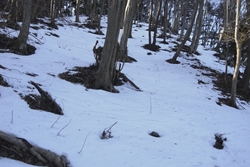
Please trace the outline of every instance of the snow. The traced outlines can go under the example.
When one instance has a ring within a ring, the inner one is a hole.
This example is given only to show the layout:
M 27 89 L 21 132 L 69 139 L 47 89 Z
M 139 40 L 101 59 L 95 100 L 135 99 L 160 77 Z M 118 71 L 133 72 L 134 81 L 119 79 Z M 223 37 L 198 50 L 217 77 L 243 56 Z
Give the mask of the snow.
M 135 83 L 139 86 L 142 92 L 137 91 L 129 84 L 117 87 L 120 93 L 116 94 L 98 90 L 87 89 L 81 85 L 71 83 L 59 78 L 58 74 L 66 71 L 76 66 L 87 66 L 95 62 L 92 49 L 97 39 L 99 40 L 99 45 L 103 46 L 104 37 L 89 33 L 87 28 L 83 29 L 68 25 L 55 30 L 42 29 L 38 30 L 31 29 L 32 33 L 37 33 L 37 38 L 43 42 L 42 46 L 35 43 L 36 39 L 32 37 L 29 42 L 35 45 L 37 49 L 35 54 L 30 56 L 21 56 L 8 53 L 1 53 L 1 65 L 8 69 L 0 68 L 0 72 L 11 87 L 0 87 L 0 130 L 24 138 L 33 144 L 50 150 L 60 155 L 66 155 L 72 167 L 90 166 L 95 167 L 101 166 L 118 167 L 150 167 L 154 166 L 163 167 L 167 166 L 174 167 L 216 166 L 245 167 L 250 166 L 250 149 L 248 145 L 250 141 L 250 105 L 237 100 L 242 109 L 238 110 L 224 105 L 220 106 L 215 103 L 221 96 L 220 92 L 213 90 L 212 78 L 202 75 L 200 70 L 189 67 L 195 62 L 190 60 L 194 58 L 183 56 L 177 59 L 182 63 L 178 65 L 170 64 L 165 61 L 173 56 L 175 52 L 160 51 L 147 56 L 148 50 L 144 50 L 141 46 L 148 43 L 146 26 L 133 28 L 133 38 L 128 41 L 129 55 L 138 61 L 125 65 L 122 72 Z M 30 89 L 29 80 L 39 83 L 44 90 L 48 91 L 63 109 L 64 115 L 59 118 L 59 116 L 48 112 L 30 109 L 18 94 L 38 93 L 36 89 Z M 214 52 L 199 46 L 200 56 L 194 56 L 203 64 L 219 71 L 225 70 L 223 64 L 213 56 Z M 215 133 L 223 134 L 227 139 L 224 150 L 218 150 L 213 147 L 215 141 L 214 137 Z M 31 166 L 21 162 L 0 158 L 0 167 L 27 167 Z M 104 129 L 117 122 L 111 130 L 113 138 L 101 140 L 100 137 Z M 171 41 L 169 45 L 159 44 L 163 50 L 175 46 Z M 161 138 L 155 138 L 148 134 L 153 131 L 159 132 Z M 51 32 L 57 34 L 59 38 L 46 35 Z M 25 74 L 29 72 L 39 75 L 34 77 Z M 209 84 L 197 84 L 199 79 Z

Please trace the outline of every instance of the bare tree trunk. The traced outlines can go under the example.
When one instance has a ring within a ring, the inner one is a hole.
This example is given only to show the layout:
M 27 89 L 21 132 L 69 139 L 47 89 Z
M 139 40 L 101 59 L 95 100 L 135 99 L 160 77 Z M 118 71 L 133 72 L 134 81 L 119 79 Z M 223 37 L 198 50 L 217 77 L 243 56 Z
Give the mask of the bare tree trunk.
M 181 42 L 183 40 L 184 32 L 186 25 L 186 20 L 187 14 L 189 3 L 189 1 L 184 1 L 182 2 L 186 4 L 182 4 L 184 7 L 184 13 L 182 17 L 181 18 L 182 25 L 179 39 Z
M 157 15 L 155 19 L 154 31 L 153 42 L 153 43 L 151 44 L 156 45 L 156 37 L 157 33 L 158 21 L 161 9 L 162 5 L 162 0 L 161 0 L 157 3 L 159 4 L 155 4 L 157 5 L 157 9 L 156 7 L 157 11 L 156 9 Z
M 236 11 L 235 28 L 235 34 L 236 52 L 236 62 L 233 76 L 232 80 L 231 97 L 231 103 L 230 101 L 232 107 L 238 108 L 236 101 L 237 85 L 239 70 L 240 65 L 241 51 L 241 43 L 239 35 L 239 22 L 240 12 L 241 4 L 241 0 L 237 0 L 236 5 Z
M 106 91 L 118 93 L 118 92 L 119 91 L 114 88 L 114 81 L 113 79 L 115 75 L 115 65 L 117 52 L 118 44 L 118 38 L 120 27 L 120 21 L 122 14 L 125 11 L 122 11 L 122 7 L 124 2 L 123 0 L 109 0 L 108 3 L 109 7 L 108 14 L 108 25 L 105 42 L 104 45 L 98 70 L 96 73 L 95 78 L 94 88 L 99 89 L 108 90 Z
M 168 0 L 165 0 L 164 3 L 164 12 L 163 27 L 163 32 L 162 36 L 163 38 L 163 43 L 167 43 L 166 40 L 166 36 L 169 19 L 168 21 Z
M 191 17 L 191 20 L 188 30 L 187 30 L 183 40 L 180 45 L 179 45 L 177 50 L 175 54 L 172 58 L 173 59 L 168 60 L 169 63 L 178 63 L 177 61 L 177 57 L 178 57 L 183 47 L 190 36 L 190 35 L 192 31 L 193 26 L 196 14 L 198 6 L 198 0 L 196 0 L 195 3 L 194 9 Z
M 226 44 L 226 53 L 225 60 L 226 58 L 225 68 L 225 72 L 224 77 L 225 85 L 227 88 L 227 82 L 228 66 L 228 61 L 229 47 L 229 43 L 227 39 Z M 228 15 L 229 17 L 228 8 L 228 0 L 224 0 L 225 6 L 225 10 L 224 8 L 225 12 L 224 10 L 225 16 L 225 27 L 226 31 L 225 34 L 229 33 L 227 32 L 228 30 Z
M 97 30 L 98 28 L 97 33 L 98 34 L 100 34 L 98 35 L 102 34 L 101 29 L 101 18 L 104 10 L 105 0 L 100 0 L 101 5 L 101 9 L 99 14 L 98 15 L 98 23 Z
M 152 16 L 153 4 L 153 0 L 151 0 L 151 3 L 149 9 L 150 7 L 149 14 L 149 26 L 148 31 L 149 41 L 149 45 L 151 45 L 152 44 L 151 37 L 152 21 Z
M 196 26 L 194 31 L 193 36 L 192 42 L 190 47 L 191 51 L 191 53 L 195 53 L 197 50 L 199 44 L 201 31 L 202 30 L 203 20 L 203 12 L 204 0 L 200 0 L 199 3 L 199 10 L 198 15 L 196 21 Z
M 247 63 L 246 67 L 244 71 L 243 77 L 242 81 L 243 79 L 243 90 L 245 95 L 250 93 L 250 92 L 247 92 L 249 88 L 250 71 L 250 39 L 248 39 L 247 46 L 248 53 L 247 58 Z
M 50 0 L 50 14 L 51 26 L 54 27 L 55 25 L 55 0 Z
M 31 22 L 35 22 L 38 8 L 40 0 L 36 0 L 32 2 L 32 9 Z
M 23 0 L 23 5 L 24 3 L 23 10 L 23 20 L 21 28 L 16 42 L 13 49 L 15 53 L 22 55 L 27 55 L 27 41 L 29 33 L 30 22 L 31 16 L 31 8 L 32 0 Z
M 180 0 L 175 0 L 174 3 L 174 20 L 172 30 L 173 33 L 178 34 L 179 24 L 180 17 L 180 13 L 181 11 L 179 7 L 180 5 Z
M 79 15 L 79 14 L 80 0 L 76 0 L 76 4 L 75 15 L 75 22 L 80 22 Z
M 11 4 L 10 11 L 8 15 L 8 19 L 7 17 L 8 22 L 15 23 L 16 23 L 17 19 L 16 16 L 17 18 L 17 4 L 16 0 L 11 0 Z
M 131 62 L 131 61 L 128 56 L 127 51 L 127 44 L 130 30 L 132 29 L 133 15 L 135 11 L 136 5 L 136 0 L 128 0 L 127 3 L 125 11 L 124 18 L 123 28 L 122 35 L 120 41 L 120 58 L 117 59 L 120 60 L 127 62 Z
M 250 38 L 248 38 L 246 43 L 247 47 L 247 63 L 246 67 L 244 71 L 243 77 L 242 81 L 243 79 L 243 90 L 245 95 L 250 94 L 250 92 L 248 92 L 249 88 L 250 71 Z M 250 2 L 248 1 L 246 1 L 247 14 L 246 14 L 248 22 L 247 20 L 248 25 L 250 22 L 249 20 L 250 16 Z

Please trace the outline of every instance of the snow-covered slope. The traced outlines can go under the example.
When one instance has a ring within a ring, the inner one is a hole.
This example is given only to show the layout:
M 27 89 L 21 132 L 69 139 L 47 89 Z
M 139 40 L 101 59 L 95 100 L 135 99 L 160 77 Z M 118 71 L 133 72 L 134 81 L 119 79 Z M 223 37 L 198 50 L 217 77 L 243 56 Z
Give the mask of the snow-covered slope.
M 36 39 L 31 37 L 31 42 L 37 47 L 36 54 L 29 56 L 20 56 L 8 53 L 0 54 L 0 64 L 8 69 L 0 68 L 0 72 L 11 87 L 0 87 L 0 130 L 26 139 L 35 145 L 49 149 L 59 154 L 65 154 L 73 167 L 80 167 L 84 166 L 93 167 L 105 166 L 114 167 L 167 167 L 177 167 L 182 166 L 187 167 L 202 166 L 209 167 L 214 166 L 246 167 L 250 165 L 250 149 L 248 145 L 250 141 L 250 105 L 243 105 L 244 109 L 238 110 L 224 105 L 220 106 L 215 103 L 220 96 L 220 92 L 213 91 L 212 79 L 202 75 L 201 71 L 190 67 L 193 57 L 177 58 L 182 63 L 178 65 L 168 64 L 165 60 L 171 58 L 174 53 L 162 51 L 148 55 L 148 51 L 140 47 L 148 42 L 146 26 L 139 27 L 133 26 L 133 38 L 128 42 L 129 55 L 138 61 L 124 66 L 123 72 L 144 91 L 140 92 L 136 91 L 128 84 L 116 88 L 121 92 L 117 94 L 111 93 L 100 90 L 86 90 L 83 86 L 60 79 L 57 75 L 76 66 L 87 66 L 96 61 L 91 50 L 98 38 L 100 46 L 104 44 L 104 37 L 87 32 L 90 30 L 67 25 L 55 30 L 42 29 L 38 30 L 31 29 L 44 44 L 35 44 Z M 30 109 L 25 101 L 21 100 L 19 94 L 38 93 L 36 89 L 30 89 L 29 81 L 33 81 L 42 85 L 41 87 L 52 95 L 63 109 L 64 115 L 56 122 L 58 115 L 42 111 Z M 223 66 L 217 62 L 212 52 L 199 47 L 200 56 L 195 57 L 205 64 L 217 70 L 224 70 Z M 224 134 L 227 139 L 224 150 L 218 150 L 213 147 L 215 142 L 214 133 Z M 14 167 L 29 166 L 22 163 L 10 161 L 0 157 L 0 167 Z M 112 129 L 113 138 L 105 140 L 100 139 L 103 130 L 117 121 L 117 123 Z M 170 42 L 176 40 L 171 37 L 169 46 L 160 44 L 162 50 L 175 46 Z M 152 130 L 159 133 L 161 137 L 157 138 L 148 135 Z M 197 84 L 199 79 L 209 84 Z M 45 35 L 52 33 L 59 35 L 59 37 Z M 33 73 L 39 76 L 33 77 L 26 73 Z M 70 124 L 62 130 L 58 136 L 58 132 L 68 123 Z M 79 152 L 86 137 L 86 141 L 81 152 Z

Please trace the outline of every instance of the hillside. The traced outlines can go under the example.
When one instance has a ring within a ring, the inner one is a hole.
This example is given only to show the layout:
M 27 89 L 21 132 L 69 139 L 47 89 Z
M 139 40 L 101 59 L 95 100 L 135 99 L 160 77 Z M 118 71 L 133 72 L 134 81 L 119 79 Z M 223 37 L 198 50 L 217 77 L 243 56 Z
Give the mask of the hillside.
M 137 91 L 128 83 L 115 88 L 121 93 L 111 93 L 100 90 L 87 89 L 79 84 L 74 84 L 59 78 L 58 75 L 77 66 L 84 67 L 95 62 L 92 49 L 97 39 L 101 47 L 104 43 L 104 36 L 93 35 L 93 30 L 78 26 L 73 26 L 72 17 L 67 20 L 58 21 L 61 25 L 58 30 L 54 29 L 49 29 L 42 24 L 33 25 L 29 42 L 37 48 L 35 54 L 30 56 L 21 56 L 9 53 L 1 53 L 0 58 L 0 71 L 4 79 L 11 87 L 0 86 L 0 131 L 6 132 L 27 140 L 32 144 L 48 149 L 60 155 L 65 155 L 70 162 L 71 167 L 97 167 L 101 166 L 118 167 L 150 167 L 154 166 L 161 167 L 169 166 L 174 167 L 182 166 L 186 167 L 203 166 L 223 167 L 227 166 L 234 167 L 246 167 L 250 165 L 250 149 L 248 145 L 250 138 L 250 108 L 249 104 L 238 99 L 239 110 L 222 104 L 218 106 L 218 99 L 224 96 L 214 88 L 213 82 L 214 78 L 203 74 L 209 71 L 191 67 L 203 65 L 219 72 L 223 72 L 224 68 L 223 62 L 213 56 L 214 52 L 201 46 L 197 51 L 202 55 L 195 55 L 187 56 L 185 52 L 178 59 L 181 64 L 170 64 L 165 61 L 173 56 L 172 48 L 176 45 L 175 35 L 168 39 L 169 45 L 160 44 L 161 39 L 157 39 L 161 48 L 159 52 L 151 52 L 141 47 L 148 42 L 147 26 L 143 24 L 139 27 L 133 26 L 133 38 L 129 39 L 128 48 L 129 56 L 135 58 L 138 62 L 126 63 L 122 72 L 136 84 L 143 91 Z M 49 112 L 30 109 L 28 105 L 19 95 L 39 94 L 30 81 L 38 83 L 42 89 L 48 92 L 62 108 L 64 115 L 60 116 Z M 26 167 L 30 165 L 0 157 L 0 167 Z M 220 150 L 213 147 L 215 143 L 215 134 L 223 135 L 224 143 L 224 148 Z M 111 131 L 112 138 L 101 140 L 102 132 L 116 122 Z M 153 131 L 158 133 L 161 137 L 155 137 L 148 135 Z M 81 18 L 83 22 L 87 18 Z M 103 25 L 107 24 L 104 20 Z M 103 29 L 105 34 L 105 25 Z

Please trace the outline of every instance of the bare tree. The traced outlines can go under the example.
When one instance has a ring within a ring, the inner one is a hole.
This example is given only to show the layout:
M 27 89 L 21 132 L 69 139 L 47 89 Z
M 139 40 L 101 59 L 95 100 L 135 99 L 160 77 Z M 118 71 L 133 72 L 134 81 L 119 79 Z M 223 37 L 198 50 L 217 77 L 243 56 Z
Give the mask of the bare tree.
M 15 0 L 11 0 L 10 9 L 10 11 L 7 18 L 7 21 L 12 23 L 16 23 L 17 19 L 17 3 L 19 3 Z
M 174 3 L 174 16 L 173 23 L 172 32 L 176 34 L 178 34 L 179 25 L 180 17 L 180 13 L 182 12 L 180 8 L 181 5 L 179 4 L 181 4 L 183 0 L 175 0 Z
M 117 92 L 119 91 L 114 88 L 114 79 L 116 71 L 115 66 L 117 52 L 118 46 L 118 38 L 120 27 L 120 20 L 122 16 L 124 11 L 122 11 L 124 1 L 122 0 L 108 0 L 108 4 L 109 8 L 108 13 L 108 25 L 105 42 L 104 45 L 102 52 L 98 70 L 95 75 L 95 79 L 94 88 L 98 89 L 102 89 L 111 92 L 119 93 Z
M 15 44 L 14 44 L 13 48 L 12 48 L 15 53 L 22 55 L 27 55 L 27 41 L 29 33 L 30 24 L 31 16 L 31 8 L 32 0 L 23 0 L 23 19 L 21 28 L 17 39 Z
M 168 10 L 168 0 L 165 0 L 164 3 L 164 11 L 163 24 L 163 28 L 162 37 L 163 39 L 162 43 L 168 43 L 166 41 L 166 37 L 167 29 L 169 25 Z
M 128 0 L 127 3 L 124 16 L 123 28 L 122 35 L 120 41 L 120 51 L 119 60 L 121 60 L 125 62 L 132 62 L 131 58 L 130 60 L 127 53 L 127 44 L 129 36 L 129 33 L 132 28 L 133 16 L 133 15 L 135 12 L 136 7 L 137 3 L 136 0 Z
M 79 14 L 80 0 L 76 0 L 76 4 L 75 13 L 75 22 L 80 22 L 79 15 Z
M 184 5 L 183 3 L 182 5 L 184 9 L 183 8 L 184 12 L 183 10 L 183 16 L 181 18 L 181 25 L 182 23 L 181 30 L 179 40 L 183 40 L 184 32 L 184 31 L 186 27 L 186 22 L 187 14 L 189 3 L 189 1 L 183 1 Z
M 250 70 L 250 41 L 249 36 L 246 42 L 247 48 L 246 47 L 247 51 L 247 61 L 246 61 L 247 63 L 246 68 L 245 68 L 242 80 L 243 80 L 243 90 L 245 95 L 250 94 L 250 92 L 247 91 L 249 88 Z M 250 25 L 250 2 L 248 1 L 244 2 L 246 3 L 246 7 L 247 11 L 246 16 L 247 17 L 246 20 L 247 20 L 246 23 L 248 25 Z M 249 28 L 247 31 L 250 32 Z
M 197 50 L 199 44 L 201 31 L 202 30 L 203 20 L 203 12 L 204 0 L 200 0 L 199 3 L 199 10 L 198 15 L 196 20 L 196 24 L 194 30 L 192 41 L 190 46 L 191 52 L 191 53 L 195 53 Z
M 175 54 L 171 59 L 167 60 L 167 62 L 175 64 L 176 63 L 178 63 L 177 59 L 183 47 L 190 36 L 190 35 L 192 31 L 193 25 L 195 20 L 198 7 L 198 0 L 196 0 L 195 3 L 195 5 L 192 13 L 191 20 L 189 27 L 187 30 L 183 40 L 182 41 L 180 45 L 179 45 L 177 50 Z
M 235 28 L 235 34 L 236 52 L 236 62 L 233 76 L 232 80 L 231 95 L 231 101 L 230 103 L 232 107 L 238 108 L 236 102 L 236 95 L 237 85 L 239 70 L 240 65 L 241 51 L 241 41 L 239 32 L 240 24 L 239 26 L 239 21 L 241 5 L 241 0 L 237 0 L 236 5 L 236 11 Z

